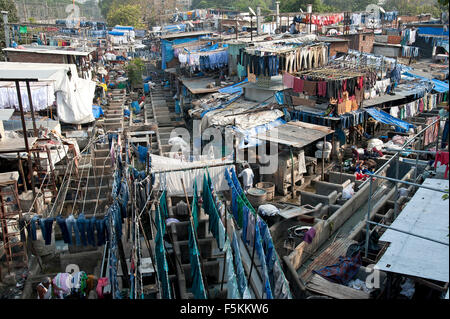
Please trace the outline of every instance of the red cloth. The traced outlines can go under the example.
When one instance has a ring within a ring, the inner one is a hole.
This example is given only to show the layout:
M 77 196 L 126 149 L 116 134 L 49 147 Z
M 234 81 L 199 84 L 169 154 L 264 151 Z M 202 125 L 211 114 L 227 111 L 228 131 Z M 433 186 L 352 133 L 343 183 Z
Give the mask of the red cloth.
M 448 173 L 449 169 L 449 152 L 438 151 L 436 154 L 434 166 L 435 168 L 437 167 L 437 163 L 440 162 L 442 166 L 443 165 L 446 165 L 446 168 L 444 177 L 447 178 Z
M 378 153 L 381 158 L 383 155 L 384 154 L 375 147 L 373 147 L 372 151 Z
M 299 93 L 303 92 L 304 80 L 301 79 L 297 77 L 295 77 L 294 80 L 294 86 L 293 88 L 294 92 Z
M 294 81 L 295 77 L 290 74 L 286 72 L 283 72 L 283 85 L 288 88 L 293 88 L 294 86 Z
M 318 96 L 320 96 L 325 97 L 327 92 L 327 82 L 325 81 L 319 81 L 318 84 Z

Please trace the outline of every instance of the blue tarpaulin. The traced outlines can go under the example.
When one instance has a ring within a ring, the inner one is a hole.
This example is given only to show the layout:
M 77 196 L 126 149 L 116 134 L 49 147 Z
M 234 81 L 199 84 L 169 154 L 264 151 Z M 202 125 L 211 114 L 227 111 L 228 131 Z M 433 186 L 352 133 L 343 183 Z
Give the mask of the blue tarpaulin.
M 198 37 L 194 37 L 192 38 L 187 38 L 175 39 L 172 41 L 165 40 L 163 39 L 161 43 L 162 63 L 162 69 L 166 69 L 166 63 L 170 61 L 174 58 L 174 52 L 172 46 L 175 45 L 189 42 L 198 40 Z
M 122 36 L 126 33 L 119 31 L 109 31 L 108 34 L 111 35 L 118 36 Z
M 368 108 L 367 107 L 366 112 L 370 115 L 376 120 L 389 125 L 394 125 L 406 131 L 415 126 L 411 124 L 394 117 L 387 113 L 381 110 L 374 108 Z
M 186 25 L 184 24 L 179 24 L 177 25 L 169 25 L 163 26 L 163 31 L 175 32 L 178 31 L 180 32 L 184 32 L 186 28 Z
M 136 114 L 140 113 L 140 107 L 138 102 L 137 101 L 133 101 L 131 105 L 132 111 L 133 109 L 134 114 Z
M 123 26 L 117 25 L 113 28 L 115 29 L 124 30 L 134 30 L 134 27 L 130 26 Z
M 283 105 L 284 103 L 284 95 L 283 91 L 279 91 L 275 93 L 275 97 L 277 102 L 279 105 Z
M 92 105 L 93 114 L 96 119 L 97 119 L 101 116 L 105 114 L 104 113 L 102 109 L 99 105 Z
M 219 89 L 218 92 L 223 93 L 233 94 L 238 92 L 242 93 L 243 91 L 241 85 L 248 82 L 248 78 L 247 78 L 241 82 Z
M 424 27 L 418 27 L 418 34 L 421 35 L 449 35 L 449 31 L 444 31 L 443 27 L 428 27 L 422 26 Z
M 258 146 L 261 142 L 262 141 L 258 139 L 251 136 L 257 136 L 260 133 L 265 132 L 283 124 L 286 124 L 286 121 L 282 119 L 282 116 L 274 121 L 270 122 L 269 123 L 257 126 L 245 131 L 240 129 L 236 127 L 233 127 L 233 129 L 239 132 L 244 136 L 243 140 L 242 138 L 239 145 L 239 149 L 242 149 L 250 147 Z
M 421 79 L 425 81 L 432 82 L 434 85 L 433 90 L 437 91 L 435 92 L 443 93 L 449 91 L 449 84 L 445 82 L 435 79 L 429 79 L 422 76 L 421 76 L 407 72 L 406 72 L 402 74 L 407 76 Z

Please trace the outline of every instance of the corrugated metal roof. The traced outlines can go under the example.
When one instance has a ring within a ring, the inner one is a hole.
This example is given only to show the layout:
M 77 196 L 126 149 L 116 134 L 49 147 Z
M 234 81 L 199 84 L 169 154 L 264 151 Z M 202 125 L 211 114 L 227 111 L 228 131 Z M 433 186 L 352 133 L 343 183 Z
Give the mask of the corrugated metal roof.
M 385 271 L 444 282 L 449 282 L 449 246 L 393 230 L 387 229 L 385 233 L 381 236 L 380 241 L 390 242 L 390 245 L 374 268 Z M 420 188 L 415 194 L 391 226 L 395 228 L 443 242 L 449 243 L 449 200 L 442 199 L 443 193 L 427 189 Z M 427 178 L 422 185 L 440 189 L 448 189 L 449 185 L 449 180 Z
M 301 148 L 321 139 L 325 136 L 334 132 L 334 131 L 328 128 L 328 127 L 301 122 L 289 122 L 283 125 L 278 126 L 270 130 L 257 135 L 252 137 L 259 139 L 275 143 L 282 144 L 298 148 Z

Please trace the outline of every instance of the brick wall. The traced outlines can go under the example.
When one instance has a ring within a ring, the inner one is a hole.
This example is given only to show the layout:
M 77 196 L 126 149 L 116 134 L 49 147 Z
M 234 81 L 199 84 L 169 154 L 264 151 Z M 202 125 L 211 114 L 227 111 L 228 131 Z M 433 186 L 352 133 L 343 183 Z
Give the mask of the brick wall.
M 404 23 L 420 22 L 429 21 L 431 18 L 431 16 L 429 15 L 425 16 L 421 16 L 423 17 L 415 16 L 399 16 L 399 22 L 403 24 Z
M 43 54 L 28 52 L 7 52 L 7 57 L 9 62 L 18 62 L 41 63 L 59 63 L 57 64 L 65 63 L 64 58 L 66 56 L 62 55 L 54 54 L 55 55 L 49 54 Z
M 359 51 L 367 53 L 371 53 L 373 51 L 374 35 L 373 33 L 361 33 L 363 34 L 359 34 L 359 38 L 358 49 Z
M 343 38 L 349 40 L 349 44 L 348 48 L 354 50 L 356 50 L 367 53 L 371 53 L 373 51 L 374 35 L 373 33 L 359 33 L 361 34 L 356 34 L 340 36 Z
M 347 42 L 331 42 L 329 48 L 329 55 L 330 57 L 336 55 L 337 52 L 343 52 L 347 53 L 349 48 L 349 43 Z

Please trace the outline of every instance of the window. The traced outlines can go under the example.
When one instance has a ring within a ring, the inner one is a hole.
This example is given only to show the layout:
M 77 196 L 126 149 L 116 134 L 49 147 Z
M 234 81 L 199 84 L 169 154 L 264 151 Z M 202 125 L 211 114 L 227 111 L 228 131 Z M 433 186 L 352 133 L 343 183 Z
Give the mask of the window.
M 366 36 L 363 36 L 363 41 L 367 40 L 366 39 Z

